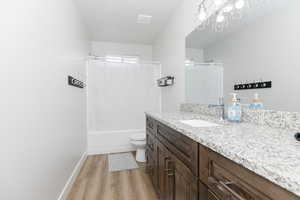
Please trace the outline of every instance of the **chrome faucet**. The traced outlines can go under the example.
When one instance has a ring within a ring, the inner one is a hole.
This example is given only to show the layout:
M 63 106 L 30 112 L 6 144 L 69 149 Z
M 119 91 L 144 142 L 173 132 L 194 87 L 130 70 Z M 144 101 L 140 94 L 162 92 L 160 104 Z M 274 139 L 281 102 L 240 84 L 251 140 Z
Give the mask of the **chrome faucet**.
M 220 108 L 221 113 L 220 116 L 220 120 L 224 121 L 225 119 L 225 111 L 224 98 L 222 97 L 220 98 L 219 99 L 219 104 L 211 104 L 207 106 L 210 108 Z

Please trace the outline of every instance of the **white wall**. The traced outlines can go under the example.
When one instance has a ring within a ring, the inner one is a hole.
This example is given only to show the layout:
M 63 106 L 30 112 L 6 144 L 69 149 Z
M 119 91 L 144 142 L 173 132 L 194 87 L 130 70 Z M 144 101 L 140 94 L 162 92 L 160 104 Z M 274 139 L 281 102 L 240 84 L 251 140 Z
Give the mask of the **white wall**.
M 175 76 L 175 85 L 171 87 L 167 87 L 162 89 L 162 99 L 163 111 L 171 111 L 178 110 L 179 104 L 185 101 L 185 70 L 184 66 L 185 60 L 185 37 L 196 27 L 195 14 L 196 4 L 197 0 L 183 0 L 180 6 L 176 10 L 173 14 L 168 24 L 157 38 L 153 47 L 153 54 L 154 60 L 158 60 L 162 62 L 162 69 L 163 75 L 171 75 Z
M 89 47 L 84 26 L 80 23 L 80 19 L 72 0 L 29 0 L 25 1 L 11 0 L 5 2 L 0 9 L 0 21 L 1 27 L 0 36 L 1 40 L 0 51 L 0 86 L 1 90 L 0 107 L 1 113 L 0 118 L 1 122 L 0 131 L 0 161 L 1 165 L 0 176 L 0 199 L 11 200 L 53 200 L 57 199 L 77 163 L 86 149 L 86 109 L 85 90 L 78 89 L 67 86 L 67 76 L 72 75 L 85 81 L 85 65 L 84 58 L 88 53 Z
M 107 42 L 98 42 L 94 41 L 93 43 L 92 41 L 92 53 L 98 56 L 102 57 L 108 55 L 114 55 L 133 56 L 139 56 L 141 60 L 151 61 L 152 59 L 152 45 L 134 44 L 121 43 Z
M 185 51 L 186 55 L 186 60 L 193 61 L 197 63 L 203 63 L 204 61 L 204 51 L 201 49 L 190 48 L 186 48 L 186 53 Z
M 266 108 L 287 111 L 300 111 L 299 101 L 300 97 L 299 88 L 299 78 L 300 70 L 299 66 L 300 50 L 300 14 L 299 10 L 300 4 L 298 0 L 289 1 L 288 7 L 284 7 L 276 11 L 271 15 L 258 19 L 256 22 L 245 27 L 241 30 L 229 36 L 223 40 L 212 45 L 206 48 L 204 52 L 206 60 L 212 60 L 224 63 L 224 95 L 228 98 L 228 93 L 232 92 L 234 83 L 238 81 L 250 80 L 256 80 L 260 78 L 273 81 L 273 89 L 250 90 L 240 92 L 243 102 L 249 103 L 252 97 L 254 92 L 258 92 L 264 100 Z

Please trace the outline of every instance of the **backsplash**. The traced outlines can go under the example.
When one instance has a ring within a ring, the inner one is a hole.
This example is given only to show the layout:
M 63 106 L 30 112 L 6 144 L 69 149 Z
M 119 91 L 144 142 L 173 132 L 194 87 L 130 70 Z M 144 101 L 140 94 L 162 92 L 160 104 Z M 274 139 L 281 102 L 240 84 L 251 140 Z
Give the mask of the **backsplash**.
M 219 110 L 218 108 L 209 108 L 208 105 L 200 104 L 193 104 L 189 103 L 185 103 L 180 105 L 180 111 L 186 112 L 190 112 L 194 113 L 207 115 L 212 116 L 216 116 L 218 114 Z
M 294 112 L 288 112 L 269 110 L 254 110 L 247 108 L 244 107 L 243 110 L 242 121 L 264 126 L 268 126 L 274 128 L 288 129 L 294 131 L 300 131 L 300 113 Z M 180 105 L 180 111 L 187 112 L 202 114 L 211 116 L 215 116 L 220 112 L 218 108 L 208 108 L 208 106 L 209 105 L 184 103 Z

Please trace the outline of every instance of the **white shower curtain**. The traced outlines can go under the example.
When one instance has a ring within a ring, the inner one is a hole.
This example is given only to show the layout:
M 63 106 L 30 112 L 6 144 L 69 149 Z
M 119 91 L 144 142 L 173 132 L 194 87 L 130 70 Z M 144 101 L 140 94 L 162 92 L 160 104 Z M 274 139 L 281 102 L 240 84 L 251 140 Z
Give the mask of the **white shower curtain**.
M 88 65 L 88 127 L 89 131 L 115 131 L 145 129 L 145 111 L 152 111 L 156 112 L 160 111 L 161 103 L 161 92 L 159 88 L 156 84 L 156 79 L 158 79 L 160 75 L 160 65 L 156 64 L 138 64 L 112 63 L 94 60 L 91 60 Z
M 223 64 L 197 64 L 186 66 L 186 102 L 190 103 L 207 104 L 218 104 L 221 97 L 223 97 Z

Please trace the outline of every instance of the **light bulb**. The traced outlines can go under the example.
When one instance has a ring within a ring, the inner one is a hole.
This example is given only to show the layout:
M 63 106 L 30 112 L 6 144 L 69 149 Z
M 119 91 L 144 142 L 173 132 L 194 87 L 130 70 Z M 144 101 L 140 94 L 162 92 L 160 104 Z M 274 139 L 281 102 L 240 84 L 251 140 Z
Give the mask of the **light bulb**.
M 245 1 L 243 0 L 238 0 L 235 4 L 235 8 L 238 9 L 242 9 L 245 5 Z
M 200 21 L 205 21 L 207 16 L 207 14 L 203 8 L 201 8 L 199 13 L 198 18 Z
M 227 13 L 232 11 L 233 10 L 233 6 L 234 5 L 230 4 L 228 5 L 223 8 L 223 12 Z
M 216 19 L 217 24 L 218 23 L 222 23 L 225 19 L 225 16 L 223 14 L 219 14 Z
M 214 2 L 216 6 L 219 6 L 223 4 L 224 2 L 224 0 L 215 0 Z

